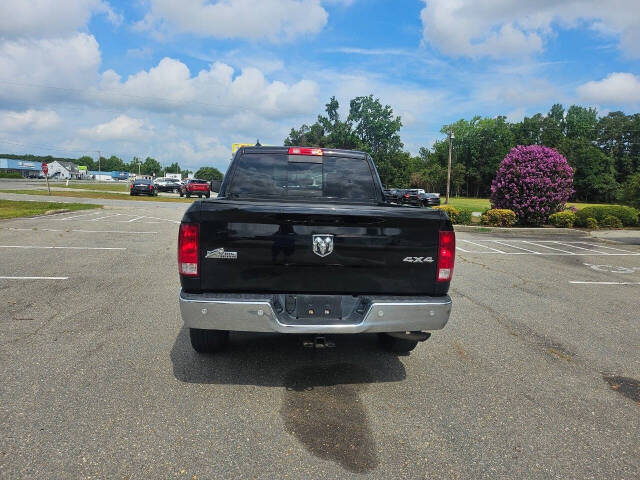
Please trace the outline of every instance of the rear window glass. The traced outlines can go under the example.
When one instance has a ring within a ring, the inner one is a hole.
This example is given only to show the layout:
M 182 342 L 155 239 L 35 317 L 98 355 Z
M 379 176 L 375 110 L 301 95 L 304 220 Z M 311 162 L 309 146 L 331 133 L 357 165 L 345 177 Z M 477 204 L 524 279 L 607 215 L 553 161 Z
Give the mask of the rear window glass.
M 359 201 L 370 201 L 375 199 L 372 173 L 366 160 L 360 159 L 326 156 L 322 157 L 309 157 L 309 163 L 304 156 L 291 156 L 279 154 L 268 155 L 262 154 L 245 154 L 237 160 L 235 171 L 229 190 L 230 195 L 247 196 L 268 196 L 310 198 L 332 198 Z

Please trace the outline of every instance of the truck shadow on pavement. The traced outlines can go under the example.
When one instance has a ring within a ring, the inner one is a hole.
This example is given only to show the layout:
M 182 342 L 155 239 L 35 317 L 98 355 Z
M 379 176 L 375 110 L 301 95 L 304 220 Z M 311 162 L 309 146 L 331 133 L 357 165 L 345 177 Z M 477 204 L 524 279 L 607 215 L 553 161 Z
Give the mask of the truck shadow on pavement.
M 406 379 L 406 371 L 399 358 L 380 349 L 375 335 L 341 335 L 332 337 L 336 344 L 335 348 L 317 350 L 304 348 L 300 336 L 245 333 L 232 333 L 230 346 L 226 351 L 211 355 L 199 355 L 192 350 L 187 329 L 183 328 L 178 335 L 170 354 L 174 375 L 179 381 L 188 383 L 250 385 L 283 388 L 280 413 L 286 432 L 293 436 L 312 454 L 324 460 L 333 461 L 350 472 L 363 473 L 375 469 L 379 464 L 375 442 L 361 395 L 370 383 L 397 382 Z

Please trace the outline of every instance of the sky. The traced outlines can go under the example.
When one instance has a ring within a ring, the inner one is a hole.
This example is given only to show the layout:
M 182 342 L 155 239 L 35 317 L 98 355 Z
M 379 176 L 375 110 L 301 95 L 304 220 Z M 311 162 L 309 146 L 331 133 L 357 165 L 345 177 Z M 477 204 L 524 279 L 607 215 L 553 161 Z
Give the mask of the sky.
M 630 114 L 640 111 L 640 0 L 536 0 L 428 0 L 424 1 L 340 0 L 129 0 L 5 0 L 0 3 L 0 152 L 77 157 L 115 154 L 124 159 L 152 156 L 165 165 L 178 161 L 183 167 L 214 166 L 225 172 L 231 157 L 231 143 L 259 141 L 264 144 L 281 145 L 291 128 L 313 123 L 332 95 L 339 99 L 341 115 L 347 116 L 350 98 L 372 94 L 402 117 L 401 137 L 407 150 L 413 153 L 442 137 L 442 126 L 464 117 L 505 115 L 511 122 L 549 109 L 553 103 L 593 105 L 602 115 L 618 109 Z

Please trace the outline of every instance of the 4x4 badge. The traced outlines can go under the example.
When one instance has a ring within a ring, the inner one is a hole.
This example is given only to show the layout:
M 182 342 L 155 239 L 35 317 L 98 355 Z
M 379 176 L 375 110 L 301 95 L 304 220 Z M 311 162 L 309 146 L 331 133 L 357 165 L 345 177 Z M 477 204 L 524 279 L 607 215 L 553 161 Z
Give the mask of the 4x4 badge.
M 320 257 L 324 257 L 332 253 L 334 244 L 333 238 L 333 234 L 312 234 L 312 240 L 313 252 Z
M 413 263 L 431 263 L 435 260 L 431 257 L 416 257 L 408 256 L 410 257 L 405 257 L 402 262 Z

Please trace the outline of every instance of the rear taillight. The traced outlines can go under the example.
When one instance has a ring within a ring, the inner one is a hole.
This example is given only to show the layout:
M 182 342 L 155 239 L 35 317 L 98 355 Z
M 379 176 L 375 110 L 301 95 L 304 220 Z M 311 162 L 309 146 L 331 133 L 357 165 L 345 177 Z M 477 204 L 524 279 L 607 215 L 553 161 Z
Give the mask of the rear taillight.
M 149 187 L 150 191 L 151 190 L 153 189 L 153 185 L 150 184 Z
M 447 282 L 451 281 L 455 260 L 455 231 L 439 231 L 439 244 L 437 270 L 437 282 Z
M 198 276 L 198 264 L 199 236 L 199 224 L 182 223 L 179 228 L 178 249 L 178 265 L 180 274 L 186 276 Z
M 288 155 L 306 155 L 323 156 L 323 151 L 321 148 L 299 147 L 290 147 L 288 151 Z

